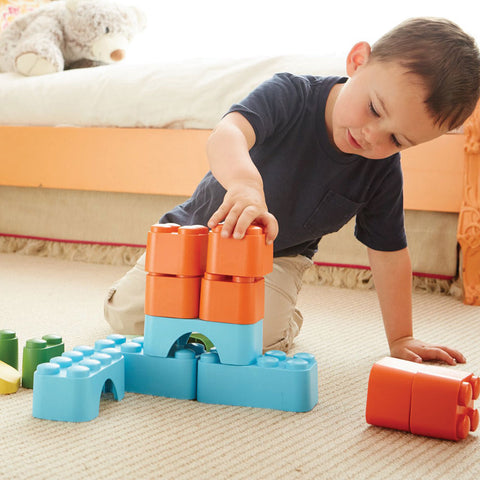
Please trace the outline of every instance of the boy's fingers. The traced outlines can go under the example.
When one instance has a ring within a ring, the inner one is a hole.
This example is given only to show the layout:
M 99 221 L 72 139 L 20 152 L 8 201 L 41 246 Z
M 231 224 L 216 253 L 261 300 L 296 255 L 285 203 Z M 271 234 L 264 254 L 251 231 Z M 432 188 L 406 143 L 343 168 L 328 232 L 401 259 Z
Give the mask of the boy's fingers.
M 224 220 L 227 215 L 229 211 L 229 207 L 224 203 L 222 203 L 222 204 L 213 214 L 210 218 L 208 222 L 208 226 L 209 228 L 213 228 L 219 224 L 222 220 Z
M 410 362 L 422 363 L 422 357 L 417 354 L 414 352 L 408 349 L 407 349 L 400 355 L 398 355 L 398 358 L 401 358 L 405 360 L 412 361 Z M 392 355 L 395 356 L 397 355 Z
M 257 218 L 257 210 L 254 206 L 247 206 L 238 217 L 233 235 L 235 239 L 242 239 L 244 236 L 248 227 L 254 223 L 262 223 L 260 222 L 254 222 Z
M 448 348 L 435 346 L 428 346 L 422 354 L 423 360 L 430 361 L 440 361 L 450 365 L 454 365 L 458 362 L 455 355 L 451 355 Z
M 268 213 L 267 216 L 267 221 L 265 225 L 266 231 L 266 243 L 268 244 L 273 243 L 273 242 L 277 236 L 279 231 L 278 223 L 276 219 L 272 214 Z
M 239 215 L 235 209 L 231 209 L 226 216 L 222 227 L 221 236 L 224 238 L 231 236 L 236 230 L 238 223 Z
M 447 347 L 439 347 L 441 348 L 447 352 L 451 357 L 455 359 L 456 362 L 461 363 L 466 363 L 466 359 L 464 355 L 460 352 L 454 349 Z
M 278 227 L 278 223 L 275 217 L 271 213 L 267 213 L 256 221 L 255 223 L 259 225 L 263 226 L 265 234 L 265 239 L 267 244 L 273 243 L 278 234 L 279 229 Z

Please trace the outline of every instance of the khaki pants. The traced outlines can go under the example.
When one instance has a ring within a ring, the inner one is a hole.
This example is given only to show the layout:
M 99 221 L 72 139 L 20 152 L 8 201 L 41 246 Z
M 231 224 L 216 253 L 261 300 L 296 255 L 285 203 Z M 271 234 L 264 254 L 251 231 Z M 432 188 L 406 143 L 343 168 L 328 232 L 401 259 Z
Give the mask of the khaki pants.
M 263 327 L 263 334 L 264 350 L 276 349 L 285 351 L 289 349 L 299 332 L 303 322 L 303 318 L 300 312 L 296 307 L 297 297 L 301 288 L 303 273 L 312 264 L 311 260 L 301 255 L 293 257 L 280 257 L 274 259 L 273 271 L 265 277 L 265 311 Z M 107 294 L 104 305 L 104 312 L 106 320 L 116 332 L 126 334 L 143 335 L 144 327 L 144 309 L 146 274 L 145 269 L 145 254 L 143 254 L 132 269 L 123 277 L 112 285 Z

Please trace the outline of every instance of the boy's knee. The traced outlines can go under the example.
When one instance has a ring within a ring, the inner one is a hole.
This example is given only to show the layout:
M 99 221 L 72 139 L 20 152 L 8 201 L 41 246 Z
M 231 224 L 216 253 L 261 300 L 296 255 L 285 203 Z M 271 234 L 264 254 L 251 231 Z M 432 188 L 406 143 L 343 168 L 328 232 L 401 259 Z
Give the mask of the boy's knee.
M 264 350 L 276 349 L 286 351 L 291 347 L 303 324 L 303 317 L 300 311 L 296 308 L 297 298 L 300 291 L 304 271 L 313 263 L 308 258 L 301 256 L 275 258 L 273 271 L 265 277 L 265 308 L 263 338 Z
M 104 318 L 110 325 L 114 331 L 122 334 L 143 335 L 144 331 L 145 278 L 146 274 L 144 270 L 145 258 L 145 253 L 137 262 L 135 266 L 124 275 L 121 279 L 114 283 L 107 293 L 104 302 Z

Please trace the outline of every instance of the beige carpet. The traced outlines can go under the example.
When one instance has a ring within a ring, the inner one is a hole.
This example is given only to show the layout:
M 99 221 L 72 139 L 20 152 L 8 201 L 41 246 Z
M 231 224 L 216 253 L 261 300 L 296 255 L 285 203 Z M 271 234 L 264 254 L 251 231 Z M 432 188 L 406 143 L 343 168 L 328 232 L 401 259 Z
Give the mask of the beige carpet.
M 458 443 L 415 436 L 411 434 L 368 426 L 363 419 L 370 366 L 387 353 L 375 292 L 306 285 L 299 299 L 306 322 L 293 350 L 314 353 L 319 364 L 319 403 L 310 413 L 298 414 L 268 410 L 212 405 L 127 393 L 123 401 L 102 400 L 100 416 L 92 422 L 77 424 L 44 421 L 31 417 L 32 391 L 22 389 L 14 395 L 0 396 L 0 479 L 8 479 L 180 479 L 454 479 L 480 479 L 479 432 Z M 129 267 L 93 264 L 14 254 L 0 254 L 0 327 L 17 331 L 21 350 L 27 339 L 49 333 L 63 335 L 67 350 L 79 344 L 91 344 L 111 332 L 101 317 L 103 296 L 107 287 Z M 415 293 L 416 334 L 421 338 L 458 347 L 468 357 L 468 364 L 460 369 L 480 374 L 480 308 L 465 306 L 455 298 L 425 293 Z

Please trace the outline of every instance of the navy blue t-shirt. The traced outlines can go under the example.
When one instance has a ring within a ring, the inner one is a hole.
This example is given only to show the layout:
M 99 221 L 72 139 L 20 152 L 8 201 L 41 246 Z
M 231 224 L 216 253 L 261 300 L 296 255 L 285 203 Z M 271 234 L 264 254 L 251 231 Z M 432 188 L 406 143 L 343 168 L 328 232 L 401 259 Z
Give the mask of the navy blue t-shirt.
M 232 106 L 228 112 L 238 111 L 251 123 L 256 135 L 256 143 L 249 152 L 263 179 L 266 202 L 269 210 L 279 221 L 279 233 L 274 243 L 274 256 L 287 256 L 299 254 L 312 257 L 322 236 L 337 231 L 356 215 L 355 237 L 370 248 L 383 251 L 395 251 L 406 247 L 403 208 L 403 185 L 399 153 L 380 161 L 340 152 L 330 141 L 325 122 L 325 105 L 331 89 L 337 83 L 345 82 L 346 78 L 332 77 L 298 76 L 282 72 L 263 83 L 239 103 Z M 159 222 L 173 222 L 181 224 L 205 224 L 223 201 L 225 190 L 209 172 L 200 183 L 191 198 L 162 217 Z

